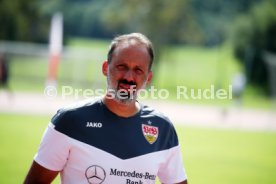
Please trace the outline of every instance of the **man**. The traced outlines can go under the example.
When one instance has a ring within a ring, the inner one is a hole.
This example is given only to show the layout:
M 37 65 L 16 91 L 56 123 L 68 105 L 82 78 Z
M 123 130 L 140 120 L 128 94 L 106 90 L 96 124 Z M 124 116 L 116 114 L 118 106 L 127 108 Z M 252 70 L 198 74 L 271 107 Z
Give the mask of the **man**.
M 62 109 L 54 116 L 45 133 L 38 151 L 28 174 L 25 180 L 25 184 L 36 183 L 50 183 L 60 172 L 61 176 L 61 182 L 67 184 L 101 184 L 146 184 L 155 183 L 156 177 L 158 177 L 162 183 L 173 184 L 173 183 L 186 184 L 187 178 L 183 167 L 179 144 L 175 130 L 170 121 L 160 113 L 150 107 L 140 104 L 136 99 L 138 91 L 150 82 L 152 77 L 151 66 L 154 58 L 152 44 L 144 35 L 137 33 L 127 34 L 116 38 L 112 41 L 108 55 L 108 60 L 103 63 L 102 68 L 103 74 L 107 77 L 108 89 L 106 95 L 102 98 L 81 106 L 68 109 Z

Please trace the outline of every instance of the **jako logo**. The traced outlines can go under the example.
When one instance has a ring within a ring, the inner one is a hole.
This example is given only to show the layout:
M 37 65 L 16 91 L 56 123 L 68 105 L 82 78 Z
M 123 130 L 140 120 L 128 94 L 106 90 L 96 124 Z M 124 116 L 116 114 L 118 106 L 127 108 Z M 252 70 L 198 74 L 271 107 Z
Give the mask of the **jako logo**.
M 102 123 L 100 122 L 87 122 L 87 123 L 86 127 L 99 128 L 103 127 L 102 126 Z

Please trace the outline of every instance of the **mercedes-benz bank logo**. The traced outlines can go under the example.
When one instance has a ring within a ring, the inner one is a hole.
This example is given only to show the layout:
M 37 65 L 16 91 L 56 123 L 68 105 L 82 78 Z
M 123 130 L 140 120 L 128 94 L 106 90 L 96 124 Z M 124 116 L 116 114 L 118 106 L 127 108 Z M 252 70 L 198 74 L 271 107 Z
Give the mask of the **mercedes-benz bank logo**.
M 90 184 L 100 184 L 104 182 L 102 181 L 104 181 L 106 177 L 106 173 L 104 169 L 101 167 L 97 165 L 93 165 L 89 167 L 86 170 L 85 175 L 89 183 Z

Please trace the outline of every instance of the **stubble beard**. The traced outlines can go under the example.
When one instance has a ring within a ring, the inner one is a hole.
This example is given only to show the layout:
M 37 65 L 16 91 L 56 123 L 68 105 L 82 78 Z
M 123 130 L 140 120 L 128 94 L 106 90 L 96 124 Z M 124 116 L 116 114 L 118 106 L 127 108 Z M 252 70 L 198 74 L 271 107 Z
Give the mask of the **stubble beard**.
M 132 88 L 130 90 L 120 89 L 119 88 L 119 81 L 116 87 L 112 86 L 113 85 L 109 82 L 111 78 L 107 77 L 108 88 L 108 92 L 107 92 L 110 97 L 118 102 L 123 104 L 128 105 L 135 103 L 135 102 L 137 98 L 137 90 Z

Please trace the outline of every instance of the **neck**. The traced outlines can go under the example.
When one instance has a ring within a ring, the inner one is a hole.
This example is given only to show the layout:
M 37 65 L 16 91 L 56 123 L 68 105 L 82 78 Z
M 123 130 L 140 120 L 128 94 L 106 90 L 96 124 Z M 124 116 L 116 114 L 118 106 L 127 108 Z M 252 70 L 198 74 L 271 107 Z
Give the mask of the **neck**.
M 111 99 L 104 95 L 103 102 L 110 111 L 121 117 L 129 117 L 134 115 L 140 110 L 140 106 L 138 102 L 137 101 L 129 102 L 131 103 L 126 103 L 120 102 L 114 99 Z

